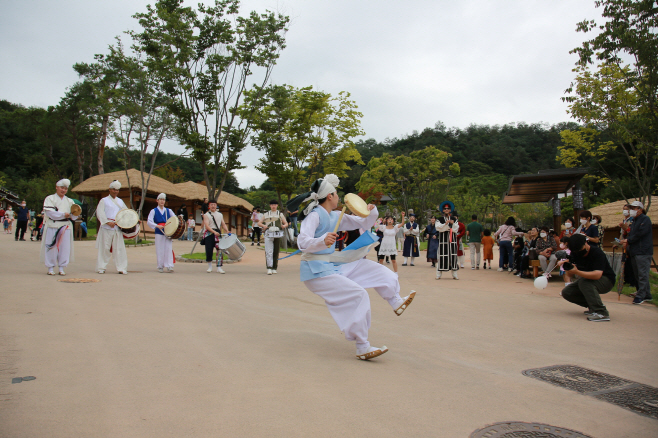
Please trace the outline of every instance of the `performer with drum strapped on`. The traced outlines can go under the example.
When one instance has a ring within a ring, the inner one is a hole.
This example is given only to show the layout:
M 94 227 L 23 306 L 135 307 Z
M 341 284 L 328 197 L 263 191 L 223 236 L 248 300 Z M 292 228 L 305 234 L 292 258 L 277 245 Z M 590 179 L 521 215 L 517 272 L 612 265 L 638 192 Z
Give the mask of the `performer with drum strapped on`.
M 164 272 L 164 268 L 167 268 L 169 273 L 173 273 L 175 260 L 172 245 L 172 238 L 174 234 L 173 232 L 166 233 L 166 229 L 172 228 L 173 222 L 174 233 L 182 223 L 184 232 L 185 222 L 175 215 L 171 209 L 165 207 L 166 197 L 166 193 L 160 193 L 157 198 L 158 206 L 150 211 L 147 221 L 148 226 L 155 230 L 155 245 L 157 260 L 157 268 L 159 273 Z M 176 237 L 180 237 L 181 233 Z
M 66 275 L 64 269 L 73 259 L 73 226 L 71 221 L 75 221 L 81 213 L 81 208 L 66 196 L 70 182 L 67 178 L 56 182 L 56 193 L 45 198 L 44 207 L 43 237 L 41 247 L 41 260 L 48 269 L 48 275 L 55 275 L 54 268 L 57 263 L 59 269 L 59 275 Z
M 222 269 L 223 263 L 223 252 L 219 248 L 218 244 L 221 237 L 220 226 L 229 236 L 231 235 L 226 224 L 224 222 L 222 213 L 217 210 L 217 203 L 215 200 L 211 200 L 208 204 L 208 211 L 203 216 L 203 230 L 204 228 L 203 240 L 206 250 L 206 261 L 208 265 L 207 273 L 212 273 L 212 259 L 214 250 L 217 249 L 217 272 L 223 274 L 226 272 Z
M 117 271 L 121 274 L 127 275 L 128 264 L 126 251 L 124 241 L 123 232 L 116 222 L 116 216 L 119 211 L 127 208 L 126 204 L 117 196 L 122 185 L 118 180 L 114 180 L 109 187 L 109 195 L 101 199 L 97 208 L 96 213 L 100 226 L 96 242 L 96 246 L 98 249 L 98 256 L 96 269 L 98 273 L 104 274 L 110 259 L 113 255 Z
M 271 210 L 263 214 L 257 225 L 265 232 L 265 253 L 266 259 L 267 275 L 277 274 L 280 242 L 284 236 L 284 231 L 288 226 L 285 216 L 277 210 L 279 201 L 273 200 L 269 202 Z

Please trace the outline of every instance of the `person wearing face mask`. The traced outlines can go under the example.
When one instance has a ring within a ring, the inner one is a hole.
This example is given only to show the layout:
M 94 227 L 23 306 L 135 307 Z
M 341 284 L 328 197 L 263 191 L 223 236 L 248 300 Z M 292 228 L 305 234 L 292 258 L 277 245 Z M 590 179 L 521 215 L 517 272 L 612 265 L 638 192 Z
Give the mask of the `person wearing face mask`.
M 30 217 L 29 209 L 26 206 L 26 202 L 24 199 L 17 211 L 17 224 L 15 234 L 15 240 L 18 241 L 19 239 L 19 231 L 20 233 L 20 241 L 25 241 L 24 237 Z
M 536 247 L 541 267 L 543 271 L 543 275 L 549 278 L 551 277 L 550 273 L 556 265 L 557 261 L 555 254 L 557 250 L 557 244 L 552 236 L 549 235 L 548 227 L 542 227 L 538 238 L 536 242 Z
M 610 265 L 604 252 L 599 248 L 589 244 L 584 234 L 575 234 L 569 240 L 569 246 L 571 253 L 568 260 L 561 260 L 558 264 L 572 277 L 577 275 L 579 277 L 562 289 L 562 297 L 566 300 L 588 309 L 584 313 L 590 322 L 610 321 L 609 313 L 602 301 L 600 295 L 607 293 L 611 290 L 616 280 L 616 276 Z
M 564 229 L 560 234 L 558 240 L 562 241 L 561 240 L 566 237 L 567 238 L 571 237 L 571 235 L 573 235 L 575 231 L 574 222 L 573 218 L 568 218 L 565 220 Z
M 592 216 L 591 211 L 585 210 L 579 214 L 580 220 L 580 227 L 576 230 L 576 234 L 577 233 L 585 235 L 587 240 L 590 244 L 594 246 L 598 246 L 600 240 L 599 235 L 598 226 L 591 224 Z
M 602 244 L 604 240 L 604 228 L 602 224 L 602 219 L 600 215 L 593 215 L 591 223 L 597 227 L 599 236 L 599 246 L 603 247 L 602 246 Z
M 653 242 L 652 223 L 649 217 L 645 213 L 643 204 L 639 201 L 634 201 L 630 206 L 630 215 L 633 219 L 632 226 L 624 228 L 628 230 L 628 236 L 620 242 L 627 246 L 630 259 L 637 283 L 637 292 L 632 304 L 639 304 L 645 302 L 651 302 L 652 300 L 649 278 L 653 253 Z

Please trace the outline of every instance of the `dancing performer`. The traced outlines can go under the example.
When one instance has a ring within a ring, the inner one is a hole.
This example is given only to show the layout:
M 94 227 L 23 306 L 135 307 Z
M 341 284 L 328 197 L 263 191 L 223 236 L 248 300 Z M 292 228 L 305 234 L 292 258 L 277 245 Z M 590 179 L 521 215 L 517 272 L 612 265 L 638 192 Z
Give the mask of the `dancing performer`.
M 436 229 L 436 217 L 432 215 L 430 222 L 427 226 L 425 230 L 425 237 L 428 243 L 427 248 L 427 261 L 432 263 L 431 267 L 436 267 L 438 248 L 438 232 Z
M 173 273 L 175 260 L 172 245 L 172 239 L 164 234 L 164 230 L 166 222 L 170 217 L 174 216 L 174 212 L 170 209 L 165 207 L 166 197 L 166 193 L 160 193 L 157 198 L 158 206 L 150 211 L 148 216 L 147 223 L 151 228 L 155 230 L 155 245 L 157 260 L 157 268 L 159 273 L 162 273 L 166 267 L 169 273 Z
M 231 235 L 225 222 L 224 222 L 222 213 L 217 210 L 217 201 L 210 201 L 208 205 L 208 211 L 203 216 L 203 230 L 204 228 L 203 240 L 206 250 L 206 261 L 208 265 L 207 273 L 212 273 L 212 258 L 214 250 L 217 249 L 217 272 L 222 274 L 226 273 L 223 269 L 223 252 L 219 250 L 218 243 L 221 237 L 220 229 L 224 229 L 227 234 Z
M 96 269 L 98 273 L 104 274 L 111 257 L 113 257 L 116 269 L 121 274 L 127 275 L 128 263 L 122 230 L 117 225 L 115 221 L 116 214 L 121 210 L 127 208 L 125 204 L 118 196 L 121 184 L 118 180 L 114 180 L 109 187 L 109 195 L 101 199 L 97 208 L 96 213 L 100 226 L 96 241 L 96 246 L 98 250 L 97 266 Z
M 439 244 L 438 249 L 436 279 L 440 279 L 443 271 L 451 271 L 453 279 L 458 280 L 457 270 L 459 269 L 458 260 L 457 234 L 459 230 L 459 226 L 455 218 L 452 214 L 454 210 L 454 204 L 449 201 L 444 201 L 439 208 L 443 215 L 437 219 L 436 226 L 438 233 L 438 238 Z
M 464 253 L 462 240 L 466 233 L 466 227 L 464 223 L 459 220 L 459 216 L 456 210 L 453 214 L 455 221 L 458 225 L 457 240 L 457 252 L 458 260 L 460 268 L 464 268 L 465 253 Z
M 41 249 L 41 261 L 48 269 L 47 275 L 55 275 L 54 270 L 56 264 L 59 269 L 59 275 L 66 275 L 64 269 L 69 263 L 74 261 L 73 236 L 73 223 L 78 217 L 70 214 L 71 207 L 75 202 L 66 196 L 70 183 L 69 179 L 62 179 L 56 183 L 56 193 L 45 198 L 43 208 L 45 213 L 43 227 L 44 228 Z
M 257 225 L 265 232 L 265 255 L 266 259 L 267 275 L 277 274 L 279 251 L 281 239 L 284 238 L 284 231 L 288 226 L 284 214 L 278 211 L 278 201 L 273 200 L 269 202 L 271 210 L 263 214 Z
M 397 273 L 397 267 L 396 256 L 397 252 L 395 239 L 396 240 L 397 231 L 404 225 L 402 223 L 395 225 L 395 219 L 391 216 L 386 216 L 384 219 L 384 224 L 382 224 L 378 227 L 378 231 L 382 233 L 382 238 L 378 253 L 378 258 L 379 264 L 383 264 L 385 257 L 390 257 L 393 267 L 394 272 Z
M 296 210 L 302 202 L 311 201 L 305 209 L 300 210 L 301 228 L 297 243 L 303 254 L 300 269 L 300 278 L 308 289 L 324 299 L 329 311 L 347 340 L 356 341 L 356 355 L 358 359 L 369 360 L 389 350 L 384 346 L 379 348 L 371 346 L 368 340 L 368 333 L 371 318 L 370 301 L 365 288 L 373 288 L 390 304 L 397 316 L 401 315 L 414 298 L 415 292 L 402 299 L 399 294 L 400 288 L 397 275 L 385 267 L 358 255 L 356 260 L 338 264 L 330 262 L 334 250 L 337 233 L 333 232 L 341 214 L 335 210 L 339 201 L 336 189 L 340 181 L 337 176 L 330 174 L 312 184 L 311 191 L 300 195 L 288 203 L 288 210 Z M 378 212 L 375 206 L 371 204 L 366 207 L 371 213 L 365 218 L 348 215 L 344 215 L 337 230 L 370 229 L 378 217 Z M 346 250 L 339 254 L 344 255 L 354 251 Z M 365 237 L 372 237 L 371 232 Z
M 405 236 L 403 253 L 404 261 L 403 266 L 407 266 L 408 257 L 410 260 L 410 266 L 414 266 L 414 258 L 419 257 L 419 247 L 418 236 L 420 232 L 419 226 L 415 221 L 417 216 L 413 213 L 410 213 L 409 218 L 409 223 L 405 224 L 403 229 Z M 402 212 L 402 222 L 404 222 L 404 212 Z

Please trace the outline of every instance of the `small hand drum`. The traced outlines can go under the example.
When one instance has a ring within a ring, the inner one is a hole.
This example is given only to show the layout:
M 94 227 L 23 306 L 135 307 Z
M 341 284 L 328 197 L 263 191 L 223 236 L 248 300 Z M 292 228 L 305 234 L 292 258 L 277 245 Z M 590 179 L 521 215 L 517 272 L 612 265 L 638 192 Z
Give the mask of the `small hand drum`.
M 353 193 L 349 193 L 344 196 L 344 202 L 352 213 L 356 215 L 364 218 L 369 216 L 370 212 L 367 207 L 367 203 L 359 196 Z
M 70 214 L 74 216 L 80 216 L 82 212 L 81 206 L 77 204 L 73 204 L 70 209 Z

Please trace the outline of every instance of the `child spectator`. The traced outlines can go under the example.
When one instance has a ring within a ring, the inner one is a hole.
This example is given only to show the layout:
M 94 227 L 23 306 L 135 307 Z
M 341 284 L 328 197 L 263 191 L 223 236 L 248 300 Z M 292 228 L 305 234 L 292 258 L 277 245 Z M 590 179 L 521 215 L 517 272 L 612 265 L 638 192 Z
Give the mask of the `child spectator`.
M 494 240 L 491 236 L 491 231 L 487 229 L 483 230 L 484 237 L 482 238 L 483 254 L 484 263 L 483 265 L 483 269 L 487 269 L 487 262 L 489 262 L 489 269 L 491 269 L 491 265 L 493 258 L 493 252 Z

